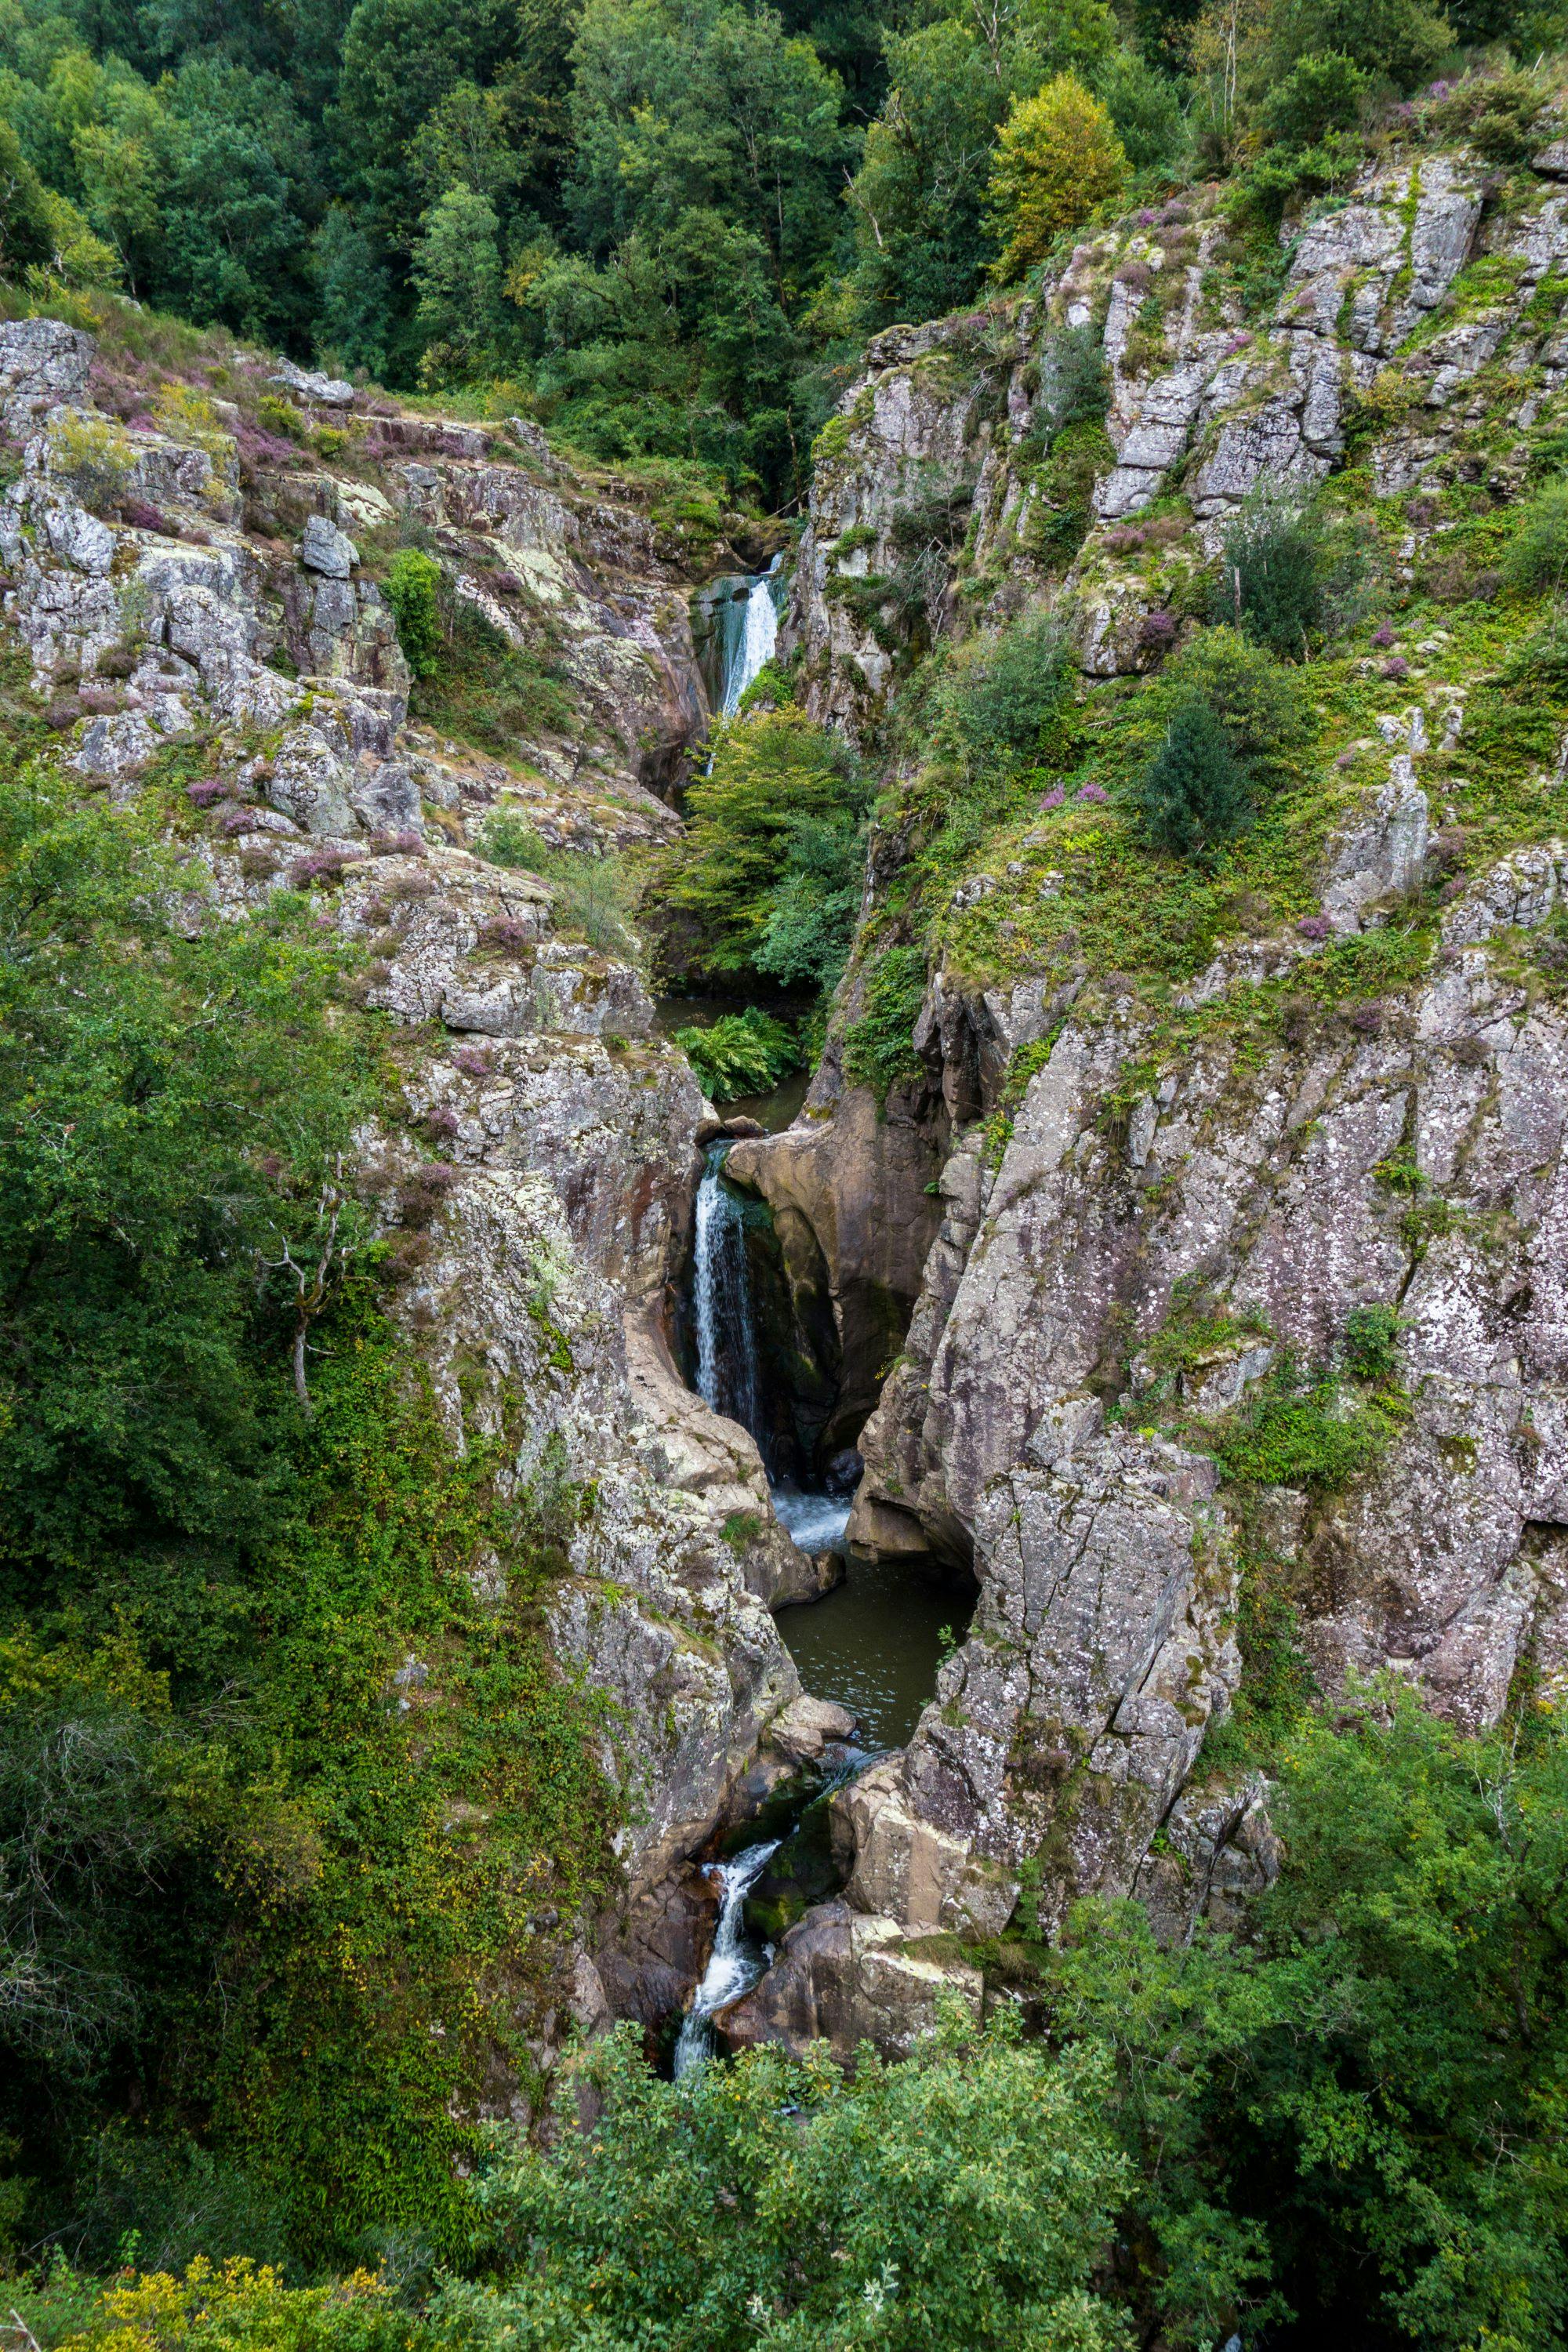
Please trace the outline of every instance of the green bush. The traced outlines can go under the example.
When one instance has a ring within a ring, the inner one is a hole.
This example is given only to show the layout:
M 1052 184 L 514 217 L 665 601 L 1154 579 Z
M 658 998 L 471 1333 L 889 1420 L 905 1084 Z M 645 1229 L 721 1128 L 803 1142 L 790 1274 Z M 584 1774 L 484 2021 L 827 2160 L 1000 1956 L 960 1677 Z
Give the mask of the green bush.
M 1347 1370 L 1357 1379 L 1370 1383 L 1391 1380 L 1398 1370 L 1398 1335 L 1402 1327 L 1396 1309 L 1390 1305 L 1376 1304 L 1352 1309 L 1346 1319 L 1342 1351 Z
M 1054 721 L 1071 705 L 1076 672 L 1068 633 L 1053 614 L 1034 611 L 1012 622 L 993 639 L 977 646 L 972 657 L 953 674 L 944 698 L 952 730 L 973 761 L 994 761 L 1000 757 L 1026 761 L 1040 755 Z
M 1540 125 L 1551 101 L 1550 90 L 1532 74 L 1516 69 L 1467 77 L 1445 100 L 1426 109 L 1425 126 L 1438 137 L 1465 137 L 1488 162 L 1507 166 L 1525 162 L 1541 139 Z
M 554 660 L 516 645 L 437 571 L 436 588 L 439 636 L 434 651 L 424 655 L 427 667 L 416 676 L 409 706 L 413 715 L 458 740 L 512 753 L 538 730 L 562 731 L 571 724 L 576 709 L 572 693 Z M 421 618 L 416 643 L 426 644 L 426 620 Z
M 1454 46 L 1454 34 L 1447 19 L 1419 0 L 1275 0 L 1268 16 L 1264 70 L 1281 80 L 1302 58 L 1332 53 L 1347 57 L 1357 68 L 1373 79 L 1386 78 L 1405 91 L 1425 83 Z
M 1225 729 L 1209 704 L 1194 698 L 1177 709 L 1159 747 L 1136 782 L 1132 795 L 1148 837 L 1157 848 L 1186 857 L 1215 846 L 1244 828 L 1250 820 L 1253 805 L 1249 778 L 1229 746 Z
M 639 2029 L 623 2024 L 581 2056 L 562 2088 L 551 2148 L 542 2153 L 512 2132 L 500 2137 L 480 2193 L 516 2282 L 500 2288 L 452 2285 L 433 2305 L 430 2323 L 444 2338 L 477 2352 L 609 2352 L 613 2346 L 679 2346 L 683 2352 L 802 2352 L 874 2345 L 889 2352 L 1110 2352 L 1131 2342 L 1119 2315 L 1092 2290 L 1130 2176 L 1100 2118 L 1109 2074 L 1104 2060 L 1026 2041 L 1006 2006 L 982 2030 L 958 2012 L 892 2064 L 863 2048 L 851 2075 L 819 2049 L 804 2063 L 765 2046 L 664 2084 L 645 2063 Z
M 1249 1906 L 1245 1937 L 1217 1934 L 1200 1921 L 1189 1939 L 1161 1949 L 1138 1904 L 1080 1906 L 1058 1952 L 1041 1958 L 1048 2031 L 1105 2048 L 1116 2069 L 1107 2112 L 1140 2177 L 1122 2222 L 1125 2242 L 1143 2248 L 1144 2339 L 1181 2345 L 1278 2341 L 1473 2352 L 1482 2346 L 1555 2352 L 1568 2311 L 1568 2247 L 1556 2101 L 1540 2091 L 1568 2063 L 1568 1740 L 1549 1711 L 1478 1739 L 1464 1739 L 1394 1680 L 1340 1700 L 1331 1724 L 1304 1715 L 1271 1755 L 1268 1810 L 1283 1859 L 1278 1883 Z
M 1035 406 L 1037 424 L 1049 438 L 1080 420 L 1103 418 L 1107 404 L 1109 383 L 1102 342 L 1089 326 L 1051 329 L 1041 340 L 1039 350 L 1040 385 Z
M 630 924 L 635 888 L 624 860 L 616 855 L 552 848 L 515 810 L 503 807 L 488 816 L 477 844 L 478 853 L 492 863 L 533 873 L 549 885 L 552 892 L 552 919 L 555 929 L 568 937 L 579 938 L 603 953 L 634 955 L 637 947 Z
M 844 964 L 858 906 L 862 832 L 868 794 L 857 763 L 842 740 L 787 703 L 718 728 L 709 772 L 686 793 L 686 832 L 653 861 L 641 899 L 643 917 L 657 940 L 659 963 L 671 973 L 733 975 L 754 972 L 789 983 L 806 979 L 831 989 Z
M 1316 500 L 1272 485 L 1253 492 L 1223 541 L 1220 573 L 1213 595 L 1210 618 L 1229 625 L 1281 658 L 1297 661 L 1353 616 L 1363 567 L 1352 554 L 1332 545 Z
M 740 1013 L 722 1015 L 707 1027 L 689 1026 L 674 1033 L 673 1041 L 685 1052 L 709 1097 L 720 1103 L 768 1093 L 805 1061 L 798 1036 L 787 1026 L 753 1005 Z
M 384 592 L 396 625 L 399 641 L 412 674 L 417 679 L 434 678 L 439 667 L 441 632 L 438 593 L 442 575 L 437 562 L 420 550 L 406 547 L 394 555 L 384 582 Z
M 165 2270 L 127 2273 L 106 2289 L 84 2327 L 65 2340 L 60 2352 L 404 2352 L 428 2338 L 422 2323 L 400 2305 L 386 2281 L 362 2269 L 330 2284 L 286 2286 L 279 2271 L 237 2257 L 220 2264 L 198 2256 L 177 2276 Z
M 1568 573 L 1568 480 L 1552 483 L 1531 499 L 1519 516 L 1511 540 L 1504 552 L 1500 567 L 1505 585 L 1521 594 L 1562 594 Z
M 1178 710 L 1195 698 L 1205 703 L 1217 718 L 1230 749 L 1257 782 L 1276 787 L 1291 780 L 1313 730 L 1301 681 L 1291 669 L 1226 625 L 1204 629 L 1166 662 L 1142 705 L 1142 729 L 1152 740 L 1167 729 Z
M 1312 148 L 1330 131 L 1353 129 L 1366 103 L 1371 86 L 1368 75 L 1342 52 L 1331 51 L 1300 58 L 1287 77 L 1268 91 L 1257 111 L 1258 125 L 1267 137 L 1297 148 Z
M 1373 1403 L 1350 1403 L 1332 1380 L 1308 1381 L 1289 1360 L 1285 1359 L 1212 1433 L 1212 1447 L 1227 1477 L 1246 1486 L 1298 1487 L 1316 1494 L 1339 1490 L 1370 1469 L 1385 1451 L 1391 1433 L 1390 1415 Z
M 869 951 L 863 1010 L 859 1018 L 844 1031 L 843 1066 L 852 1083 L 872 1086 L 881 1101 L 894 1086 L 921 1077 L 924 1069 L 913 1049 L 912 1033 L 923 1003 L 926 982 L 924 952 L 913 945 L 904 944 Z

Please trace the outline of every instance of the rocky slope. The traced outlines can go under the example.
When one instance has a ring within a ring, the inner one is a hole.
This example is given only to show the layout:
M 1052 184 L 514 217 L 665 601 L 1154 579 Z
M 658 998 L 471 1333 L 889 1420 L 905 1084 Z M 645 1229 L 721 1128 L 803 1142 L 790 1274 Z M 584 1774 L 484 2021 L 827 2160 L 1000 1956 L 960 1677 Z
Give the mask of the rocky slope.
M 661 798 L 709 718 L 689 622 L 689 586 L 716 562 L 611 485 L 581 481 L 523 425 L 502 436 L 366 403 L 350 387 L 238 354 L 178 379 L 55 319 L 0 326 L 0 406 L 13 475 L 0 513 L 5 617 L 65 761 L 87 790 L 155 807 L 210 880 L 189 894 L 187 920 L 240 919 L 284 886 L 316 891 L 320 919 L 366 948 L 365 1001 L 391 1014 L 405 1118 L 364 1138 L 357 1182 L 380 1201 L 402 1272 L 394 1307 L 426 1358 L 452 1435 L 506 1429 L 520 1486 L 568 1479 L 596 1496 L 552 1605 L 553 1649 L 621 1710 L 606 1764 L 624 1796 L 625 1903 L 575 1948 L 574 2011 L 664 2014 L 693 1974 L 694 1915 L 669 1893 L 670 1873 L 708 1837 L 799 1682 L 764 1605 L 804 1564 L 776 1526 L 754 1443 L 686 1391 L 664 1343 L 667 1296 L 689 1220 L 704 1103 L 683 1056 L 651 1035 L 652 1006 L 637 969 L 563 931 L 543 879 L 484 859 L 479 827 L 500 807 L 552 841 L 600 850 L 665 835 L 676 822 Z M 407 723 L 408 672 L 377 574 L 398 537 L 417 539 L 498 643 L 550 665 L 546 715 L 503 757 Z
M 859 1015 L 876 955 L 917 916 L 934 967 L 917 1036 L 928 1078 L 897 1095 L 873 1149 L 865 1090 L 843 1090 L 832 1054 L 797 1129 L 748 1149 L 751 1181 L 802 1208 L 842 1293 L 861 1275 L 858 1226 L 836 1261 L 836 1194 L 881 1181 L 866 1229 L 907 1242 L 926 1230 L 928 1171 L 940 1167 L 940 1214 L 902 1351 L 860 1442 L 867 1468 L 850 1533 L 865 1549 L 972 1560 L 981 1602 L 911 1741 L 841 1801 L 847 1897 L 806 1917 L 731 2023 L 738 2039 L 817 2032 L 903 2046 L 943 1985 L 983 1998 L 963 1945 L 1004 1933 L 1026 1888 L 1048 1925 L 1082 1892 L 1139 1893 L 1171 1935 L 1265 1883 L 1274 1863 L 1258 1742 L 1218 1728 L 1285 1655 L 1331 1697 L 1353 1672 L 1407 1675 L 1457 1724 L 1485 1726 L 1568 1674 L 1568 1296 L 1562 1243 L 1568 1017 L 1559 976 L 1568 719 L 1558 688 L 1509 669 L 1529 616 L 1499 612 L 1488 563 L 1565 423 L 1568 154 L 1557 146 L 1504 180 L 1467 153 L 1385 153 L 1282 239 L 1279 292 L 1263 317 L 1245 312 L 1226 226 L 1203 194 L 1085 244 L 1036 300 L 881 339 L 824 436 L 789 627 L 810 709 L 876 745 L 913 646 L 1049 604 L 1071 628 L 1086 722 L 1112 756 L 1147 676 L 1190 636 L 1226 523 L 1259 482 L 1323 483 L 1372 554 L 1376 603 L 1346 652 L 1308 671 L 1318 738 L 1292 816 L 1239 854 L 1226 887 L 1168 897 L 1098 787 L 1004 813 L 961 862 L 932 871 L 917 748 L 899 754 L 838 1035 Z M 1104 420 L 1054 428 L 1053 383 L 1087 339 L 1104 355 Z M 1366 1443 L 1352 1463 L 1330 1455 L 1345 1431 Z

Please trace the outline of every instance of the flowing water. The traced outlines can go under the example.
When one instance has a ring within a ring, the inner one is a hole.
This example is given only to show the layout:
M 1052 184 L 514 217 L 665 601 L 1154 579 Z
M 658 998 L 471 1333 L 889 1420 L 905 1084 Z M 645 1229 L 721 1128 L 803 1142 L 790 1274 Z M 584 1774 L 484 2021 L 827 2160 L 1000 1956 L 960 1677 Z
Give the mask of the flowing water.
M 756 1346 L 746 1254 L 743 1205 L 740 1193 L 723 1179 L 723 1164 L 731 1145 L 722 1139 L 709 1146 L 695 1204 L 693 1301 L 697 1351 L 696 1386 L 700 1396 L 715 1411 L 741 1423 L 752 1435 L 761 1437 Z
M 974 1600 L 973 1585 L 932 1565 L 861 1560 L 849 1557 L 844 1581 L 819 1601 L 781 1612 L 779 1629 L 809 1692 L 848 1706 L 858 1718 L 861 1743 L 872 1752 L 904 1744 L 933 1690 L 942 1658 L 966 1629 Z M 692 1300 L 697 1348 L 696 1388 L 713 1408 L 742 1423 L 758 1441 L 766 1465 L 771 1440 L 763 1402 L 747 1255 L 745 1196 L 723 1175 L 731 1143 L 721 1139 L 709 1147 L 696 1205 Z M 851 1506 L 847 1496 L 769 1479 L 778 1521 L 800 1549 L 811 1554 L 842 1548 Z
M 731 625 L 721 641 L 722 685 L 719 704 L 721 717 L 733 718 L 743 694 L 775 651 L 778 622 L 775 591 L 782 558 L 776 558 L 769 572 L 752 578 L 743 604 L 738 604 L 739 627 Z
M 714 2012 L 747 1990 L 766 1966 L 766 1952 L 752 1946 L 743 1936 L 743 1914 L 746 1895 L 778 1849 L 779 1840 L 750 1845 L 729 1861 L 710 1865 L 707 1874 L 720 1885 L 721 1902 L 711 1956 L 681 2027 L 674 2053 L 673 2071 L 677 2079 L 712 2053 Z

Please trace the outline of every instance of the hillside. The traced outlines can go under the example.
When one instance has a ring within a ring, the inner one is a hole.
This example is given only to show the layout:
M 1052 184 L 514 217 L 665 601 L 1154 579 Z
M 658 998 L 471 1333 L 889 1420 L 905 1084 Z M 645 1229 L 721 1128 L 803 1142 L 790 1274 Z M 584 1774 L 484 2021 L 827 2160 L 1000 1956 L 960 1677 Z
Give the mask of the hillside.
M 1562 2089 L 1568 2055 L 1568 1292 L 1561 1234 L 1568 1168 L 1568 106 L 1553 20 L 1288 0 L 1260 10 L 815 12 L 600 0 L 549 26 L 531 8 L 298 7 L 258 28 L 164 7 L 47 17 L 22 0 L 0 26 L 11 180 L 0 334 L 0 2263 L 18 2352 L 679 2352 L 1399 2347 L 1552 2352 L 1568 2314 Z

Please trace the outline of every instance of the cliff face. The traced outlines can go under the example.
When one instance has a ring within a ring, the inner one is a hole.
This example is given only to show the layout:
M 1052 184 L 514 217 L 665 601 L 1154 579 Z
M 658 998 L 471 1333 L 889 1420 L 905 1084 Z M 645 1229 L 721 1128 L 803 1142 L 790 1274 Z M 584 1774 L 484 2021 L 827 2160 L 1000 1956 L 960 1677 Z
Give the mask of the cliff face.
M 254 914 L 280 886 L 317 888 L 320 921 L 368 946 L 365 1001 L 391 1014 L 405 1118 L 363 1139 L 358 1183 L 379 1200 L 403 1269 L 393 1308 L 426 1360 L 453 1440 L 504 1430 L 517 1483 L 567 1480 L 595 1496 L 550 1608 L 556 1656 L 616 1702 L 619 1729 L 604 1759 L 623 1797 L 626 1900 L 592 1950 L 579 1946 L 572 2005 L 590 2023 L 616 2006 L 658 2014 L 692 1973 L 691 1923 L 667 1897 L 669 1873 L 711 1832 L 769 1722 L 800 1690 L 764 1603 L 799 1559 L 776 1526 L 754 1443 L 683 1388 L 663 1342 L 665 1294 L 689 1214 L 704 1104 L 683 1056 L 650 1036 L 652 1007 L 637 970 L 563 930 L 547 882 L 476 855 L 479 825 L 499 805 L 554 843 L 603 849 L 664 835 L 676 821 L 658 797 L 708 719 L 687 613 L 700 560 L 626 499 L 570 475 L 527 426 L 500 438 L 432 418 L 366 413 L 353 391 L 284 371 L 269 393 L 335 460 L 315 467 L 291 442 L 203 397 L 142 416 L 128 361 L 74 328 L 43 318 L 0 327 L 0 398 L 16 474 L 0 511 L 6 612 L 81 788 L 154 803 L 211 882 L 187 903 L 191 924 Z M 369 558 L 385 556 L 398 518 L 424 533 L 451 581 L 504 645 L 547 657 L 555 687 L 542 719 L 505 758 L 466 750 L 407 719 L 408 671 Z
M 1069 625 L 1087 710 L 1113 735 L 1146 673 L 1191 634 L 1194 581 L 1243 498 L 1260 481 L 1322 482 L 1375 557 L 1390 609 L 1432 614 L 1390 660 L 1360 646 L 1303 673 L 1319 730 L 1311 776 L 1270 873 L 1260 846 L 1215 915 L 1173 927 L 1094 799 L 1005 816 L 921 904 L 936 964 L 917 1039 L 945 1110 L 941 1220 L 902 1353 L 860 1442 L 867 1467 L 850 1534 L 872 1551 L 971 1555 L 982 1591 L 976 1617 L 906 1751 L 868 1774 L 841 1809 L 854 1868 L 843 1906 L 802 1923 L 739 2018 L 741 2031 L 906 2033 L 910 1999 L 882 1994 L 889 1946 L 915 1958 L 922 1937 L 1000 1933 L 1028 1881 L 1048 1922 L 1083 1891 L 1142 1894 L 1169 1934 L 1265 1883 L 1274 1863 L 1261 1780 L 1205 1744 L 1263 1666 L 1260 1610 L 1287 1608 L 1296 1666 L 1330 1696 L 1352 1675 L 1391 1669 L 1467 1728 L 1568 1673 L 1568 1305 L 1562 1242 L 1568 1016 L 1559 979 L 1565 719 L 1550 688 L 1509 688 L 1515 621 L 1493 612 L 1475 547 L 1528 480 L 1563 385 L 1568 210 L 1552 151 L 1501 191 L 1468 155 L 1391 156 L 1293 234 L 1271 314 L 1247 321 L 1226 271 L 1222 227 L 1199 199 L 1085 246 L 1036 302 L 883 339 L 826 435 L 791 624 L 812 709 L 871 740 L 896 695 L 900 649 L 1047 604 Z M 1103 352 L 1109 404 L 1068 450 L 1038 421 L 1076 333 Z M 921 854 L 919 793 L 906 791 L 879 853 L 890 877 Z M 896 917 L 887 885 L 871 893 L 859 972 Z M 765 1148 L 833 1162 L 834 1125 Z

